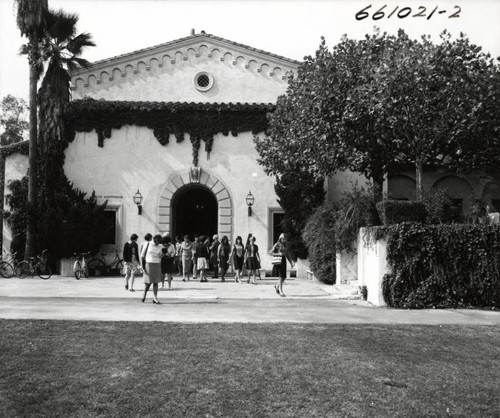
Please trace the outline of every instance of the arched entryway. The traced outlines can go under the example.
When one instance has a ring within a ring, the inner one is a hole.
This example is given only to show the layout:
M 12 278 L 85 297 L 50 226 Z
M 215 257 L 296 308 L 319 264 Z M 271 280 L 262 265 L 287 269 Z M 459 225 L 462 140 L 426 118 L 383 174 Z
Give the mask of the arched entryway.
M 202 169 L 198 168 L 176 173 L 171 175 L 161 191 L 159 198 L 158 211 L 158 226 L 160 233 L 164 234 L 168 233 L 172 236 L 176 236 L 181 229 L 191 229 L 187 227 L 177 226 L 178 220 L 182 225 L 186 225 L 187 219 L 193 219 L 197 217 L 194 213 L 180 214 L 182 210 L 196 210 L 196 205 L 202 205 L 208 209 L 206 214 L 208 218 L 200 221 L 207 224 L 210 230 L 207 234 L 217 233 L 221 236 L 227 235 L 231 242 L 233 231 L 233 208 L 231 196 L 224 183 L 214 175 Z M 214 223 L 214 210 L 216 214 Z
M 188 233 L 192 240 L 195 235 L 211 236 L 218 232 L 218 203 L 216 198 L 212 192 L 206 186 L 190 185 L 186 185 L 178 190 L 174 195 L 172 201 L 172 234 L 175 236 L 183 236 Z

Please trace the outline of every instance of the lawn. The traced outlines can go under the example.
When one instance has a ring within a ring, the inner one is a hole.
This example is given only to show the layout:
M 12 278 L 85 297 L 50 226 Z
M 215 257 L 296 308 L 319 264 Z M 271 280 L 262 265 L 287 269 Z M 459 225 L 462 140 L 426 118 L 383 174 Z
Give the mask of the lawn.
M 394 417 L 450 416 L 457 417 L 499 417 L 499 361 L 500 333 L 495 327 L 266 324 L 194 324 L 0 320 L 0 416 L 39 416 L 62 417 L 114 416 L 279 417 L 354 417 L 367 416 Z

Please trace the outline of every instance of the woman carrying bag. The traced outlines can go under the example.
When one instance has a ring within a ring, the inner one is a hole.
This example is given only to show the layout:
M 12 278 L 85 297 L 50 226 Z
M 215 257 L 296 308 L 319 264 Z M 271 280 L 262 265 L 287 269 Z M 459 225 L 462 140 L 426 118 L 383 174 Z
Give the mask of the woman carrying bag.
M 273 258 L 273 277 L 276 273 L 279 277 L 279 284 L 275 286 L 275 290 L 280 296 L 285 297 L 283 290 L 283 285 L 286 278 L 287 273 L 287 269 L 286 260 L 289 259 L 292 269 L 294 266 L 293 255 L 289 247 L 286 237 L 284 233 L 279 236 L 279 240 L 274 245 L 271 251 Z
M 163 255 L 162 251 L 163 245 L 161 244 L 162 240 L 162 236 L 158 234 L 154 236 L 153 241 L 144 247 L 141 256 L 145 261 L 144 272 L 144 280 L 145 288 L 142 302 L 145 302 L 147 293 L 152 283 L 154 295 L 153 302 L 155 304 L 160 304 L 157 298 L 158 288 L 158 283 L 162 282 L 161 265 L 161 259 Z

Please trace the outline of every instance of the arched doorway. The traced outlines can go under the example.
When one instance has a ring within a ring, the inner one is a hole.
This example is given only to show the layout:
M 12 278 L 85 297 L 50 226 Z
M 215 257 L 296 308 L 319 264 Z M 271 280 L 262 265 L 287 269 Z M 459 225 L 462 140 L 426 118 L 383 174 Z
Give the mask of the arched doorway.
M 212 236 L 218 232 L 218 203 L 216 198 L 210 190 L 202 186 L 187 185 L 179 189 L 172 198 L 172 230 L 175 236 L 183 236 L 187 234 L 192 238 L 196 235 Z
M 177 228 L 174 219 L 178 208 L 175 200 L 191 190 L 203 190 L 212 195 L 215 200 L 217 208 L 216 212 L 217 220 L 217 226 L 213 233 L 217 233 L 220 235 L 227 235 L 230 241 L 232 241 L 233 229 L 233 207 L 231 195 L 223 182 L 219 178 L 203 169 L 199 169 L 197 176 L 193 175 L 193 170 L 188 170 L 178 173 L 173 173 L 169 178 L 163 187 L 160 194 L 158 204 L 158 229 L 161 234 L 169 234 L 173 237 L 177 235 Z

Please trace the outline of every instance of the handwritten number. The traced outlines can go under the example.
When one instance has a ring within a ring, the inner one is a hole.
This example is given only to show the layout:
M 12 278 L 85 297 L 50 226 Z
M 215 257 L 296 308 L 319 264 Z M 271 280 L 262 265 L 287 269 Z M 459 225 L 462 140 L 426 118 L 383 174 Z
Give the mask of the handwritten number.
M 358 12 L 357 12 L 355 16 L 358 21 L 362 20 L 368 17 L 369 15 L 369 13 L 365 11 L 373 6 L 371 4 L 369 5 Z
M 398 14 L 397 13 L 398 18 L 405 18 L 409 15 L 411 14 L 412 10 L 410 7 L 405 7 L 401 9 Z
M 420 7 L 418 8 L 422 10 L 418 13 L 413 15 L 413 17 L 425 17 L 425 15 L 426 7 L 422 6 L 418 6 Z
M 383 5 L 378 11 L 373 14 L 372 19 L 375 20 L 379 20 L 383 18 L 385 14 L 385 13 L 381 11 L 388 5 Z
M 460 6 L 454 6 L 454 8 L 459 9 L 456 12 L 449 16 L 449 18 L 456 18 L 460 17 L 459 14 L 460 12 L 461 14 L 461 10 Z
M 427 18 L 428 21 L 436 11 L 438 8 L 438 7 L 437 5 L 429 15 Z
M 399 7 L 400 6 L 396 6 L 396 8 L 388 15 L 388 19 L 396 12 Z

